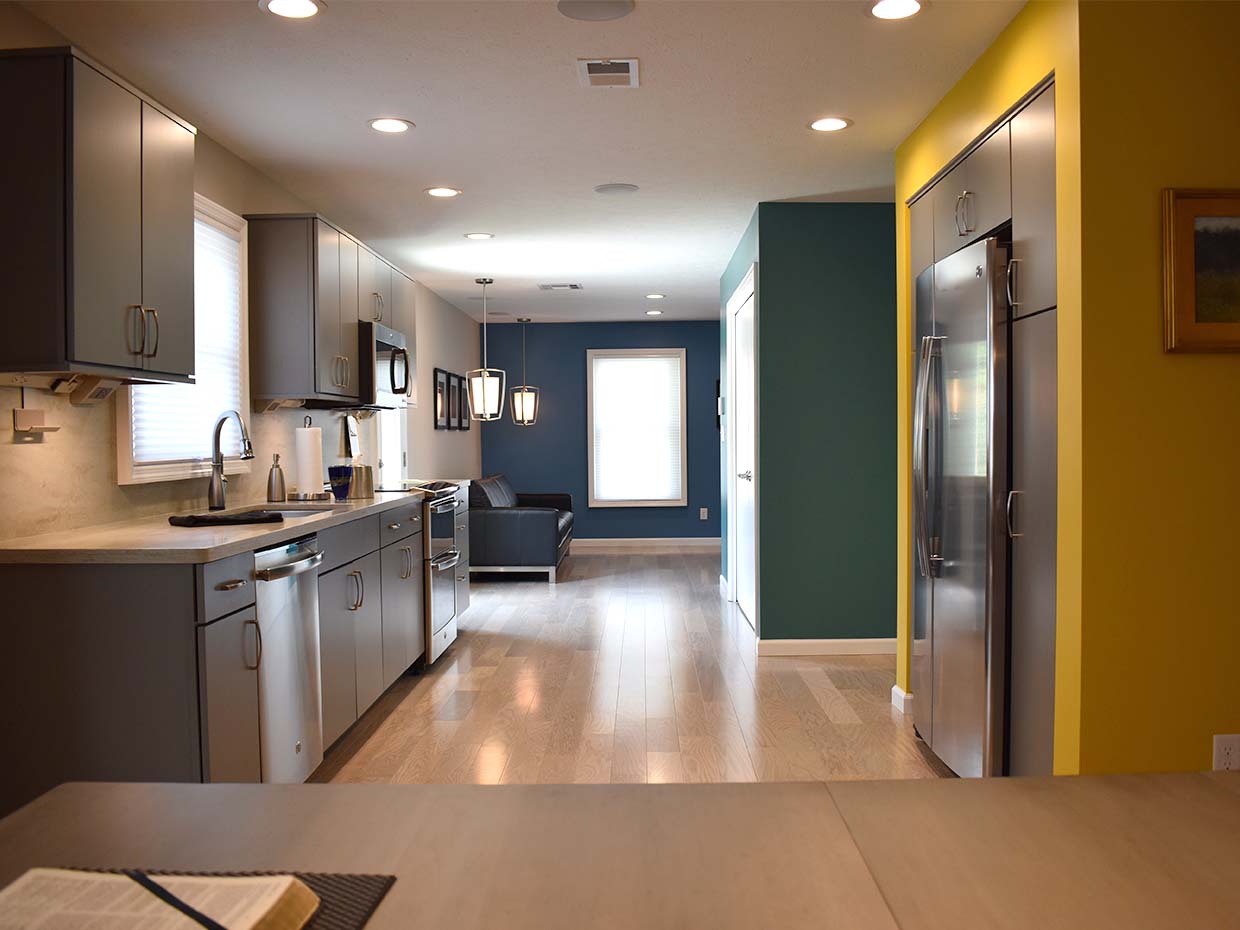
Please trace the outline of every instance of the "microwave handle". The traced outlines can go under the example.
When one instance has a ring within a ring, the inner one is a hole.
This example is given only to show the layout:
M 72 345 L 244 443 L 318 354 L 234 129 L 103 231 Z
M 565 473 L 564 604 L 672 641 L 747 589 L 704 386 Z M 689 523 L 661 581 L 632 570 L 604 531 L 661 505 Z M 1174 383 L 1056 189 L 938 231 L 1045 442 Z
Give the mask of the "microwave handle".
M 393 393 L 400 395 L 409 395 L 410 391 L 410 364 L 408 350 L 400 347 L 399 351 L 403 361 L 403 369 L 404 379 L 403 384 L 398 391 L 393 383 Z M 393 373 L 393 382 L 395 378 Z

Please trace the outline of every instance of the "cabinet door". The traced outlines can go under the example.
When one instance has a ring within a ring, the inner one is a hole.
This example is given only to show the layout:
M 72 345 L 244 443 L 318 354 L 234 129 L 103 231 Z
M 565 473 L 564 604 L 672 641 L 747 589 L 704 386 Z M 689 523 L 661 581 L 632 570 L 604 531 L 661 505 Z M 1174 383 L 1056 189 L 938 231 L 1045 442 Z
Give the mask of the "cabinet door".
M 200 628 L 200 673 L 203 683 L 202 720 L 204 765 L 203 777 L 206 782 L 261 782 L 261 774 L 257 621 L 254 607 L 249 607 Z
M 1052 773 L 1055 673 L 1057 478 L 1057 381 L 1056 310 L 1012 322 L 1012 421 L 1011 496 L 1009 500 L 1009 530 L 1011 534 L 1010 750 L 1010 775 L 1043 775 Z
M 1045 90 L 1011 120 L 1012 228 L 1014 265 L 1009 280 L 1009 289 L 1016 316 L 1022 316 L 1056 306 L 1055 114 L 1053 85 Z
M 71 181 L 72 280 L 70 294 L 72 312 L 70 356 L 74 361 L 136 369 L 142 367 L 142 177 L 141 164 L 142 102 L 135 96 L 76 58 L 72 63 L 73 133 Z
M 144 366 L 147 370 L 191 376 L 195 370 L 194 306 L 194 135 L 175 121 L 148 104 L 142 102 L 142 199 L 142 302 L 148 311 L 147 338 Z
M 409 406 L 417 406 L 417 337 L 416 314 L 416 288 L 413 280 L 393 268 L 392 275 L 392 321 L 391 326 L 405 336 L 409 375 L 408 379 L 409 391 L 407 396 Z
M 342 380 L 343 393 L 348 396 L 359 397 L 360 377 L 359 373 L 358 316 L 359 247 L 356 241 L 341 233 L 339 239 L 339 293 L 340 353 L 344 360 L 342 364 L 343 373 Z
M 931 203 L 933 234 L 933 255 L 936 262 L 948 256 L 970 241 L 962 219 L 964 192 L 968 190 L 966 178 L 966 163 L 961 163 L 941 179 L 922 200 L 929 198 Z
M 362 249 L 359 256 L 359 269 L 357 319 L 380 323 L 393 328 L 391 304 L 392 273 L 387 263 L 370 251 Z
M 355 661 L 356 694 L 355 698 L 357 713 L 359 718 L 384 691 L 383 645 L 382 622 L 383 614 L 381 557 L 377 551 L 352 564 L 361 574 L 363 597 L 361 606 L 353 614 L 353 637 Z
M 397 679 L 423 653 L 424 639 L 421 621 L 422 563 L 419 545 L 421 538 L 416 536 L 381 549 L 383 600 L 383 678 L 385 687 Z
M 963 204 L 962 215 L 967 233 L 967 241 L 972 242 L 1011 219 L 1011 183 L 1009 126 L 1005 124 L 997 130 L 967 158 L 965 178 L 968 192 Z
M 456 616 L 458 620 L 464 612 L 468 609 L 470 601 L 470 568 L 469 563 L 464 555 L 454 570 L 455 574 Z
M 316 249 L 316 283 L 314 304 L 315 330 L 316 387 L 319 393 L 338 395 L 345 393 L 343 385 L 343 368 L 341 348 L 340 311 L 340 233 L 330 226 L 316 219 L 315 223 Z
M 927 193 L 909 206 L 910 263 L 911 278 L 915 279 L 925 268 L 934 263 L 934 227 L 933 194 Z
M 354 613 L 364 604 L 364 584 L 355 563 L 350 563 L 318 577 L 323 746 L 330 746 L 357 718 L 353 621 Z

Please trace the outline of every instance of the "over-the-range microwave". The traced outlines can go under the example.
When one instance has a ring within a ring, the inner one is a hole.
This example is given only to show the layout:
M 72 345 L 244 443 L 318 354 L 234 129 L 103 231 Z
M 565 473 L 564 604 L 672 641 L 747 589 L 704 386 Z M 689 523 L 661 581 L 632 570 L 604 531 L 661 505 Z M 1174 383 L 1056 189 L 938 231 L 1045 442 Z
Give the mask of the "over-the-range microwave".
M 386 409 L 402 408 L 416 404 L 416 361 L 409 353 L 405 335 L 379 323 L 364 321 L 359 324 L 360 405 L 367 407 Z

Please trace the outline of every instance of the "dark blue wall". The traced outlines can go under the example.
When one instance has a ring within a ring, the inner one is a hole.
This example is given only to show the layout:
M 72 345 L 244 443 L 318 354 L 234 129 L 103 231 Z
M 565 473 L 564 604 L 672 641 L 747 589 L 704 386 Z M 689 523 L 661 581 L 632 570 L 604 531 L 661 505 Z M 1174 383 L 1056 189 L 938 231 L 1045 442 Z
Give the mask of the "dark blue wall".
M 527 330 L 528 381 L 541 389 L 538 423 L 528 428 L 513 425 L 508 407 L 501 421 L 472 424 L 482 430 L 482 466 L 484 474 L 506 473 L 516 490 L 526 492 L 568 491 L 574 496 L 575 536 L 585 538 L 719 537 L 720 529 L 719 434 L 715 425 L 715 392 L 719 371 L 719 325 L 717 321 L 653 322 L 611 323 L 532 323 Z M 586 350 L 613 348 L 682 348 L 686 349 L 688 507 L 588 508 Z M 521 382 L 521 327 L 515 323 L 489 326 L 489 365 L 506 370 L 508 389 Z M 699 520 L 700 507 L 709 507 L 709 520 Z

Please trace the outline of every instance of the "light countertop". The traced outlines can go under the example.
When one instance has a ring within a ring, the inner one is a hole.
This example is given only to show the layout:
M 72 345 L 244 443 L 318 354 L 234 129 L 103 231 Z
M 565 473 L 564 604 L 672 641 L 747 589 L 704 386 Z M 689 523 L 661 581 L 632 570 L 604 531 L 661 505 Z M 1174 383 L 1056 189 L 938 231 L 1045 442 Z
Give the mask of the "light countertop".
M 33 866 L 204 870 L 288 870 L 395 874 L 396 881 L 366 928 L 506 928 L 510 930 L 659 930 L 663 928 L 865 930 L 938 930 L 949 927 L 995 930 L 1164 930 L 1235 927 L 1240 923 L 1240 774 L 1203 774 L 779 784 L 482 786 L 428 785 L 63 785 L 0 822 L 0 887 Z
M 336 502 L 291 502 L 279 504 L 263 501 L 230 505 L 224 514 L 257 509 L 295 510 L 330 507 L 327 512 L 311 512 L 302 517 L 285 517 L 284 522 L 235 526 L 176 527 L 169 524 L 167 514 L 0 541 L 0 564 L 164 564 L 203 563 L 262 548 L 420 500 L 422 492 L 404 492 L 376 492 L 374 499 Z M 207 513 L 206 506 L 179 513 Z

